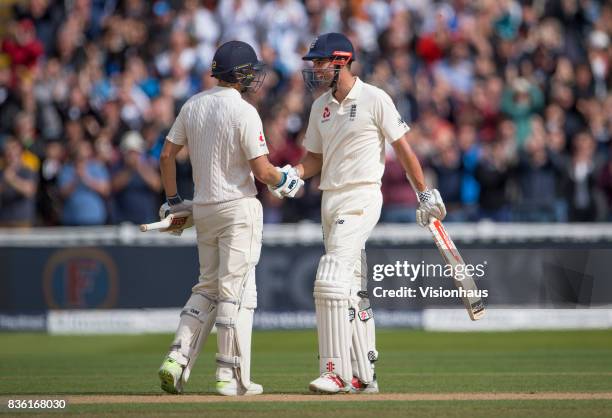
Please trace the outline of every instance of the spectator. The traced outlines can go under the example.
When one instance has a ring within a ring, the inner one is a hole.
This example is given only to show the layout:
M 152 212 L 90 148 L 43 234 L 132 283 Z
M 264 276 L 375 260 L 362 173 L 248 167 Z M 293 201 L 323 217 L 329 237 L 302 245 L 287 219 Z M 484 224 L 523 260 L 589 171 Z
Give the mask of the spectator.
M 395 156 L 393 150 L 388 150 L 386 157 L 386 164 L 382 182 L 383 205 L 380 219 L 384 222 L 416 222 L 415 212 L 418 201 L 415 194 L 410 187 L 403 168 Z
M 41 165 L 39 194 L 38 201 L 38 206 L 43 225 L 56 225 L 61 222 L 62 206 L 62 200 L 58 185 L 58 180 L 63 164 L 65 156 L 65 150 L 61 142 L 57 141 L 50 141 L 46 143 L 45 155 Z
M 31 70 L 37 65 L 39 58 L 43 55 L 44 51 L 43 45 L 36 37 L 36 30 L 32 21 L 28 19 L 24 19 L 13 25 L 9 29 L 11 36 L 4 39 L 1 46 L 2 51 L 10 56 L 14 76 L 18 71 L 27 70 Z
M 604 165 L 601 170 L 599 176 L 598 180 L 598 184 L 602 191 L 605 199 L 607 212 L 606 219 L 608 222 L 612 222 L 612 159 L 609 159 Z
M 20 142 L 14 138 L 9 138 L 4 141 L 2 149 L 3 160 L 3 164 L 0 168 L 0 226 L 5 227 L 13 226 L 18 227 L 28 227 L 33 225 L 35 221 L 35 197 L 38 180 L 37 173 L 31 170 L 24 165 L 22 161 L 23 148 Z
M 118 167 L 113 170 L 112 183 L 112 190 L 114 194 L 115 213 L 114 220 L 118 222 L 131 222 L 137 224 L 147 223 L 156 218 L 161 188 L 161 181 L 156 163 L 145 155 L 145 141 L 138 132 L 130 131 L 125 134 L 120 145 L 122 157 Z
M 479 190 L 479 184 L 475 177 L 475 173 L 480 155 L 481 149 L 478 140 L 475 127 L 470 124 L 463 123 L 459 125 L 458 136 L 458 143 L 461 154 L 461 161 L 463 168 L 463 174 L 461 186 L 461 200 L 466 220 L 473 220 L 471 215 L 478 202 Z
M 453 131 L 450 128 L 441 134 L 439 141 L 437 153 L 432 161 L 432 167 L 436 175 L 437 190 L 444 196 L 447 212 L 447 221 L 454 222 L 464 221 L 461 196 L 464 174 L 461 156 Z
M 301 69 L 302 63 L 299 47 L 305 36 L 307 20 L 308 21 L 304 5 L 299 0 L 272 0 L 265 3 L 261 9 L 258 18 L 258 24 L 265 36 L 265 42 L 273 49 L 277 56 L 277 60 L 274 64 L 275 68 L 284 77 L 288 77 L 293 73 Z
M 10 68 L 10 59 L 8 55 L 0 53 L 0 135 L 9 133 L 11 130 L 13 125 L 14 117 L 19 111 L 20 105 L 18 98 L 11 88 L 12 84 L 12 74 Z
M 226 24 L 226 36 L 231 36 L 224 41 L 237 40 L 247 41 L 247 39 L 241 39 L 241 32 L 233 32 L 233 30 L 237 30 L 239 26 L 233 27 L 231 24 L 235 22 L 228 21 L 228 14 L 238 20 L 237 14 L 244 9 L 244 2 L 239 1 L 234 5 L 232 1 L 227 15 L 224 20 L 220 14 L 221 8 L 218 6 L 219 0 L 205 0 L 200 2 L 196 1 L 189 1 L 185 2 L 185 12 L 188 14 L 191 21 L 188 29 L 197 42 L 196 51 L 198 61 L 196 64 L 200 70 L 206 70 L 210 68 L 217 43 L 221 35 L 221 25 Z M 256 7 L 245 11 L 254 19 L 256 12 Z M 243 12 L 240 18 L 244 19 L 246 17 Z M 247 24 L 247 27 L 255 28 Z M 251 42 L 255 39 L 249 39 Z M 197 3 L 200 3 L 199 8 Z
M 469 45 L 461 41 L 454 43 L 451 48 L 450 57 L 439 62 L 435 65 L 434 72 L 442 81 L 451 86 L 454 91 L 463 96 L 469 94 L 473 87 L 473 63 L 469 56 Z
M 546 146 L 545 133 L 539 130 L 534 130 L 527 142 L 524 149 L 519 151 L 519 163 L 517 167 L 517 171 L 522 199 L 518 209 L 518 220 L 529 222 L 553 222 L 557 220 L 557 179 L 564 172 L 565 166 L 561 160 L 560 156 Z
M 110 195 L 110 184 L 108 172 L 104 166 L 94 158 L 92 143 L 82 139 L 73 149 L 71 162 L 65 165 L 59 175 L 58 184 L 64 203 L 62 218 L 62 224 L 75 226 L 82 225 L 104 225 L 107 220 L 107 208 L 105 200 Z
M 597 168 L 594 159 L 594 154 L 596 145 L 594 140 L 588 132 L 581 132 L 572 140 L 572 155 L 568 172 L 568 179 L 567 196 L 569 204 L 569 221 L 574 222 L 585 222 L 594 221 L 597 215 L 597 211 L 595 193 L 595 189 Z
M 533 116 L 540 111 L 544 103 L 542 93 L 539 88 L 522 77 L 513 81 L 511 88 L 507 88 L 502 97 L 501 108 L 504 113 L 512 118 L 516 126 L 517 132 L 516 140 L 519 147 L 523 146 L 531 131 L 531 121 Z
M 257 0 L 220 0 L 218 10 L 221 26 L 224 30 L 220 41 L 223 43 L 232 40 L 240 40 L 251 45 L 257 45 L 257 35 L 256 18 L 259 7 Z
M 479 203 L 480 207 L 479 219 L 486 219 L 498 222 L 507 222 L 511 221 L 510 203 L 507 194 L 507 187 L 509 182 L 509 178 L 512 168 L 508 150 L 508 144 L 501 141 L 498 141 L 484 146 L 481 158 L 476 169 L 476 178 L 480 185 Z
M 14 8 L 15 16 L 20 20 L 24 19 L 31 20 L 34 24 L 37 36 L 44 45 L 44 49 L 47 54 L 51 53 L 53 48 L 53 41 L 57 30 L 61 23 L 62 15 L 61 7 L 57 4 L 49 0 L 32 0 L 28 2 L 20 2 L 15 4 Z
M 40 158 L 43 154 L 43 144 L 41 144 L 35 131 L 35 126 L 33 116 L 25 112 L 21 112 L 16 115 L 14 130 L 15 138 L 20 141 L 24 149 L 22 156 L 23 162 L 31 171 L 38 172 L 40 165 Z

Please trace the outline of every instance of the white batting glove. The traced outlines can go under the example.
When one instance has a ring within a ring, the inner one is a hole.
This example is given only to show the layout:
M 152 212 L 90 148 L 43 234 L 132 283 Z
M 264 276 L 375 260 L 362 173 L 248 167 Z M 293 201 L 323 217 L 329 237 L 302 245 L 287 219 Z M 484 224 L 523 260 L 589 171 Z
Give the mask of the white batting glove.
M 276 186 L 272 186 L 268 185 L 269 191 L 276 197 L 281 199 L 285 197 L 293 198 L 304 184 L 304 182 L 299 176 L 296 169 L 289 165 L 287 165 L 282 168 L 276 167 L 277 170 L 283 174 L 283 179 L 281 183 Z
M 160 220 L 165 218 L 172 213 L 175 213 L 185 211 L 192 211 L 192 200 L 184 200 L 177 204 L 172 205 L 167 202 L 160 206 L 159 212 Z
M 424 191 L 416 193 L 419 201 L 419 205 L 416 211 L 416 223 L 424 227 L 428 226 L 431 217 L 437 218 L 439 220 L 443 220 L 446 215 L 446 209 L 443 201 L 437 189 L 431 190 L 427 189 Z
M 165 218 L 172 213 L 187 211 L 192 212 L 192 208 L 193 202 L 190 200 L 184 200 L 177 195 L 172 197 L 168 198 L 167 202 L 161 205 L 159 212 L 160 220 Z M 184 229 L 179 229 L 181 230 L 171 231 L 170 234 L 177 236 L 181 236 Z

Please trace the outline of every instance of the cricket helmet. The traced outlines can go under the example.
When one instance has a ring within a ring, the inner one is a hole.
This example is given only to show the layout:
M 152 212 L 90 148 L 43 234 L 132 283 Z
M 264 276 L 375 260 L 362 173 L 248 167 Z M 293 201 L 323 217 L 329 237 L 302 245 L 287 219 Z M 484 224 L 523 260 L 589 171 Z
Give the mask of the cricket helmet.
M 258 60 L 257 56 L 253 48 L 247 43 L 240 41 L 230 41 L 221 45 L 217 50 L 214 55 L 212 63 L 212 76 L 220 80 L 230 83 L 237 83 L 241 85 L 241 91 L 251 90 L 255 91 L 262 85 L 265 78 L 264 64 Z
M 335 88 L 340 70 L 346 65 L 354 61 L 354 48 L 350 40 L 344 34 L 338 33 L 327 33 L 317 37 L 311 44 L 308 53 L 301 58 L 305 61 L 328 60 L 332 63 L 328 68 L 322 69 L 308 68 L 303 70 L 302 73 L 306 86 L 311 90 L 324 86 Z

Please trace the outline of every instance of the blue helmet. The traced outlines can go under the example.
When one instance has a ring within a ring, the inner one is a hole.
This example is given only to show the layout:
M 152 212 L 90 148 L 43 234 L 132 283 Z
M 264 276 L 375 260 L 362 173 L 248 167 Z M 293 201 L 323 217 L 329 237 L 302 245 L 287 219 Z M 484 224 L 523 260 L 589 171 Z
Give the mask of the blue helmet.
M 311 44 L 308 53 L 301 59 L 308 61 L 319 59 L 324 59 L 347 58 L 351 61 L 354 60 L 354 49 L 352 44 L 348 38 L 344 34 L 338 33 L 329 33 L 318 36 Z
M 301 58 L 305 61 L 330 60 L 330 65 L 325 68 L 314 68 L 304 69 L 302 73 L 305 84 L 310 90 L 325 86 L 335 89 L 340 71 L 344 66 L 354 61 L 354 49 L 352 44 L 346 36 L 340 33 L 329 33 L 318 36 L 311 44 L 308 53 Z
M 251 90 L 256 91 L 261 85 L 265 77 L 264 64 L 258 60 L 257 56 L 253 48 L 247 43 L 240 41 L 229 41 L 220 46 L 215 53 L 212 63 L 212 76 L 220 80 L 230 83 L 239 83 L 242 87 L 241 91 Z

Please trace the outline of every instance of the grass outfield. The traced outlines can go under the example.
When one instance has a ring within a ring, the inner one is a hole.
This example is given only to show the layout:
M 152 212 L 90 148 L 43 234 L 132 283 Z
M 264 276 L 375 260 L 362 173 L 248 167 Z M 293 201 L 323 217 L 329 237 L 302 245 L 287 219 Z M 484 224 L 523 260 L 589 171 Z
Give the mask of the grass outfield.
M 387 393 L 469 393 L 612 392 L 612 333 L 608 331 L 520 332 L 504 333 L 440 333 L 381 329 L 377 334 L 380 357 L 377 367 L 381 391 Z M 171 335 L 115 336 L 48 336 L 40 334 L 0 334 L 0 396 L 5 400 L 19 398 L 44 399 L 44 395 L 135 395 L 160 394 L 156 371 L 171 340 Z M 158 404 L 73 404 L 63 411 L 19 411 L 31 415 L 136 416 L 140 417 L 192 415 L 206 412 L 206 416 L 240 417 L 329 416 L 330 412 L 353 415 L 367 413 L 377 416 L 399 417 L 403 416 L 538 417 L 612 417 L 612 400 L 479 400 L 443 401 L 299 402 L 216 403 L 198 404 L 185 402 L 174 404 L 172 396 L 165 396 L 170 403 Z M 314 331 L 287 331 L 283 332 L 256 332 L 253 339 L 254 350 L 252 374 L 255 381 L 264 385 L 265 393 L 307 394 L 307 384 L 317 375 L 316 338 Z M 193 373 L 186 392 L 190 394 L 213 394 L 215 341 L 212 336 Z M 0 412 L 15 414 L 15 410 L 8 411 L 3 401 Z

